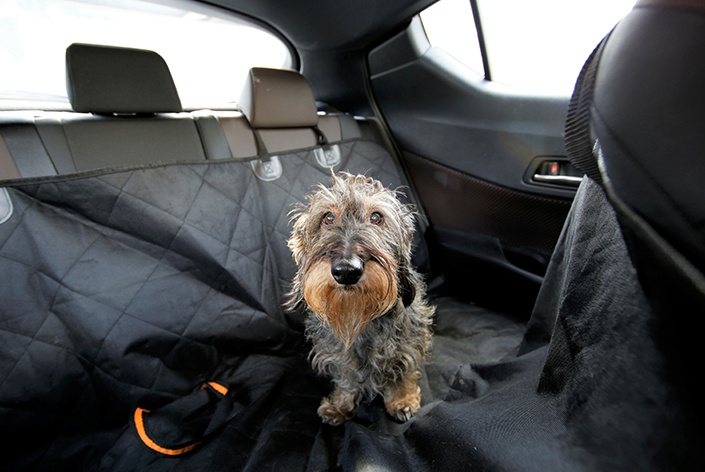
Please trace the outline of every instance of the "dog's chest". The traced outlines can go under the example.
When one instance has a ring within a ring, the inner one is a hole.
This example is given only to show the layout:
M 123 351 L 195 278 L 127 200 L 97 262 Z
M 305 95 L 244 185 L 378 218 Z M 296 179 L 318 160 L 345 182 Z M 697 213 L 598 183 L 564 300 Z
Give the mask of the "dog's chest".
M 348 360 L 361 379 L 387 377 L 389 373 L 397 368 L 400 349 L 402 341 L 399 337 L 391 317 L 384 316 L 372 321 L 363 330 L 347 352 Z
M 402 321 L 396 313 L 392 315 L 386 315 L 371 321 L 362 331 L 349 349 L 345 349 L 344 345 L 333 333 L 329 327 L 314 316 L 309 317 L 307 321 L 307 335 L 313 345 L 312 357 L 316 368 L 340 380 L 345 379 L 345 384 L 369 393 L 380 393 L 384 385 L 401 380 L 408 369 L 408 365 L 414 357 L 408 350 L 408 340 L 402 338 L 405 332 L 396 325 Z

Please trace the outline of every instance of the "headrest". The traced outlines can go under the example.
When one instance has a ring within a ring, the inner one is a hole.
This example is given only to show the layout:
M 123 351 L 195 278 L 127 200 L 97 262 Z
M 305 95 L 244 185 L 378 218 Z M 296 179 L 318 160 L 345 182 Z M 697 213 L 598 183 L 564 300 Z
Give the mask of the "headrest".
M 313 93 L 306 79 L 299 72 L 285 70 L 262 68 L 251 68 L 239 100 L 240 108 L 254 128 L 299 128 L 316 126 L 318 122 L 317 109 Z
M 74 110 L 78 112 L 87 112 L 99 114 L 110 113 L 165 113 L 182 111 L 182 106 L 171 75 L 167 65 L 161 56 L 154 52 L 148 50 L 75 43 L 68 47 L 66 52 L 67 84 L 68 97 Z

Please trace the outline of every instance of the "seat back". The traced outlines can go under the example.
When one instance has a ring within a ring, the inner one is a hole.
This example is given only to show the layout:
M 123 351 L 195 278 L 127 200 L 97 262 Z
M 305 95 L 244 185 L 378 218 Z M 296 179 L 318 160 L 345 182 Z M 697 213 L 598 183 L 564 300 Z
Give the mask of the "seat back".
M 705 105 L 705 37 L 705 8 L 702 3 L 673 0 L 642 0 L 614 29 L 593 53 L 580 74 L 568 115 L 566 148 L 573 163 L 586 173 L 549 266 L 520 354 L 524 354 L 551 338 L 537 390 L 542 395 L 554 397 L 561 417 L 569 419 L 573 437 L 589 438 L 584 446 L 612 469 L 677 470 L 702 470 L 702 425 L 704 414 L 699 390 L 700 336 L 697 317 L 705 311 L 701 215 L 705 212 L 705 167 L 701 155 L 705 145 L 703 109 Z
M 61 120 L 76 171 L 80 171 L 113 165 L 134 165 L 165 161 L 189 161 L 206 159 L 193 117 L 184 113 L 172 78 L 166 63 L 157 53 L 148 50 L 81 44 L 72 44 L 66 52 L 67 86 L 70 102 L 75 111 L 87 114 L 67 117 Z

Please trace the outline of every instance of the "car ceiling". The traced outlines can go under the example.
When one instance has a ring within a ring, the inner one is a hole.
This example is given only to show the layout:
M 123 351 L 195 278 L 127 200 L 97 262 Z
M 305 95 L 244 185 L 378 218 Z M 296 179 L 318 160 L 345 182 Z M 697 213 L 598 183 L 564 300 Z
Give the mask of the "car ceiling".
M 438 0 L 210 0 L 205 2 L 245 14 L 265 22 L 279 31 L 300 51 L 325 51 L 359 49 L 368 49 L 392 33 L 396 33 L 410 18 Z

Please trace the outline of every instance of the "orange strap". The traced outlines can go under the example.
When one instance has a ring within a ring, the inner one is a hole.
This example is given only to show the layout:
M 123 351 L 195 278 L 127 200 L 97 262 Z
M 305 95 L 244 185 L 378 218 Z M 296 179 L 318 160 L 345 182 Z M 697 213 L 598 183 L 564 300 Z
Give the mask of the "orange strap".
M 159 453 L 171 456 L 175 456 L 183 454 L 190 451 L 199 445 L 201 441 L 195 443 L 178 449 L 171 449 L 163 447 L 154 442 L 147 434 L 145 427 L 143 413 L 149 413 L 150 410 L 137 407 L 135 411 L 134 416 L 134 421 L 137 432 L 140 438 L 146 446 Z M 227 394 L 228 389 L 224 386 L 215 382 L 209 382 L 201 386 L 201 390 L 209 386 L 222 395 Z
M 216 391 L 222 395 L 226 395 L 229 389 L 222 385 L 215 382 L 207 382 L 207 385 L 205 384 L 202 385 L 201 388 L 202 389 L 206 388 L 208 384 L 210 386 Z
M 155 443 L 147 434 L 144 426 L 143 413 L 150 411 L 140 408 L 136 408 L 134 416 L 135 425 L 140 439 L 150 448 L 158 452 L 166 455 L 175 456 L 188 452 L 200 444 L 200 441 L 180 449 L 170 449 L 162 447 Z

